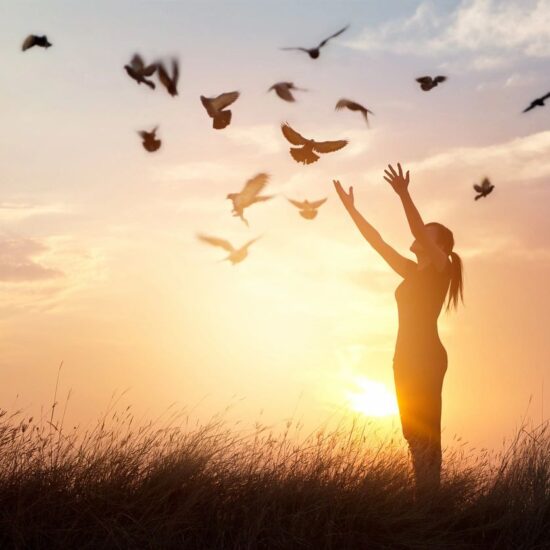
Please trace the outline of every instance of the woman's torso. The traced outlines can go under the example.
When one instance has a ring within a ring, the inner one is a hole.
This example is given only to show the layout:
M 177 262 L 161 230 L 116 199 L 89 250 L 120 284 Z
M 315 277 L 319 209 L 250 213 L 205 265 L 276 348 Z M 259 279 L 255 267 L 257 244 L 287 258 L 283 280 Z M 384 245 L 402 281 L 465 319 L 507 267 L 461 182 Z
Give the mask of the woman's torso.
M 432 263 L 423 269 L 414 271 L 404 279 L 395 292 L 398 310 L 399 326 L 394 357 L 394 365 L 432 365 L 446 368 L 447 355 L 439 337 L 437 323 L 446 296 L 450 281 L 450 263 L 440 272 Z

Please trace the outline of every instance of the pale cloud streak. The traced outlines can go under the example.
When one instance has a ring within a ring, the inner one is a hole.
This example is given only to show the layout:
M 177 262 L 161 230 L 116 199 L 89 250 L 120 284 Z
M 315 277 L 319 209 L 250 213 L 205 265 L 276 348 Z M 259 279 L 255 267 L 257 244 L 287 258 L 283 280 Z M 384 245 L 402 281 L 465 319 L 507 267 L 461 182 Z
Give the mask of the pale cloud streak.
M 367 51 L 388 51 L 401 54 L 412 54 L 431 57 L 438 56 L 453 57 L 441 66 L 452 67 L 461 66 L 480 71 L 501 68 L 522 57 L 539 58 L 550 58 L 550 3 L 544 0 L 521 1 L 512 0 L 462 0 L 454 11 L 447 14 L 436 8 L 436 3 L 431 1 L 422 2 L 410 17 L 387 22 L 376 29 L 368 28 L 355 40 L 347 43 L 350 47 Z M 455 61 L 457 56 L 465 58 L 459 62 Z

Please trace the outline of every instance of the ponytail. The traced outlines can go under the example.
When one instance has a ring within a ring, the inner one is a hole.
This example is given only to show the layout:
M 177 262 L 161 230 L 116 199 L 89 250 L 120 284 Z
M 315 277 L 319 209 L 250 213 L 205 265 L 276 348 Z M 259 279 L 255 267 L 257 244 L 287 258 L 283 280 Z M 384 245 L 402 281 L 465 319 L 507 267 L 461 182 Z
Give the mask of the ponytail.
M 458 305 L 459 298 L 463 303 L 463 270 L 462 261 L 459 255 L 455 251 L 450 251 L 451 265 L 451 277 L 448 295 L 448 300 L 446 310 L 448 310 L 452 306 L 456 309 Z
M 457 309 L 459 300 L 463 302 L 463 268 L 462 261 L 458 254 L 453 251 L 454 245 L 454 237 L 452 232 L 445 226 L 437 222 L 429 222 L 425 227 L 432 226 L 437 228 L 437 239 L 438 243 L 444 252 L 450 257 L 451 263 L 451 273 L 446 312 L 452 307 Z

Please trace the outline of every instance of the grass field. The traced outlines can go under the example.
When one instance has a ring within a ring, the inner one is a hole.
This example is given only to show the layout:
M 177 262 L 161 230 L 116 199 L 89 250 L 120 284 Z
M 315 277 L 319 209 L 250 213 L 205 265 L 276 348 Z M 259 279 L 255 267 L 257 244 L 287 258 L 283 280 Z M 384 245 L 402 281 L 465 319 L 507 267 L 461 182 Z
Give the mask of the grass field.
M 528 430 L 523 427 L 502 453 L 492 457 L 485 453 L 466 457 L 461 446 L 444 452 L 444 475 L 441 493 L 428 500 L 414 503 L 406 452 L 391 441 L 374 446 L 365 444 L 366 424 L 314 433 L 298 442 L 291 436 L 292 424 L 278 436 L 259 425 L 249 431 L 228 428 L 220 415 L 204 426 L 187 424 L 184 418 L 176 415 L 161 428 L 152 422 L 137 427 L 130 408 L 122 412 L 109 412 L 92 430 L 66 429 L 54 415 L 38 420 L 2 411 L 0 421 L 0 548 L 114 549 L 119 548 L 267 549 L 490 548 L 499 549 L 550 548 L 550 435 L 546 424 Z

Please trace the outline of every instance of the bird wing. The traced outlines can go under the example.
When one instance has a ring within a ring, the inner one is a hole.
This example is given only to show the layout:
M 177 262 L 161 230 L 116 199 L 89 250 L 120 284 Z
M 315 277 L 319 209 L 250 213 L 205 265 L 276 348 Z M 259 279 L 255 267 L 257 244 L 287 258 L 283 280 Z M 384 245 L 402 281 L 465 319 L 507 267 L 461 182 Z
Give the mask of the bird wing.
M 298 208 L 302 210 L 302 209 L 306 208 L 306 202 L 302 202 L 291 199 L 287 199 L 289 202 Z
M 224 249 L 229 252 L 233 252 L 235 250 L 233 246 L 226 240 L 201 234 L 197 234 L 198 239 L 211 245 L 220 247 Z
M 545 100 L 549 98 L 550 98 L 550 92 L 548 93 L 540 98 L 540 99 L 544 101 Z
M 279 49 L 284 50 L 297 50 L 307 52 L 309 52 L 309 49 L 301 47 L 284 47 Z
M 277 94 L 281 99 L 292 102 L 296 100 L 295 99 L 289 88 L 287 86 L 275 85 L 274 88 Z
M 264 188 L 270 176 L 266 173 L 259 173 L 252 178 L 247 181 L 244 186 L 240 194 L 242 199 L 247 202 L 255 198 L 258 193 Z
M 422 84 L 430 84 L 432 81 L 432 77 L 428 76 L 424 76 L 422 77 L 416 78 L 416 81 Z
M 130 62 L 130 66 L 136 70 L 137 71 L 142 72 L 144 68 L 144 63 L 142 57 L 138 54 L 134 54 Z
M 256 238 L 250 240 L 244 245 L 243 245 L 242 249 L 246 249 L 252 244 L 258 240 L 259 240 L 260 237 L 256 237 Z
M 31 35 L 27 36 L 22 45 L 22 51 L 25 51 L 30 48 L 34 46 L 35 44 L 36 37 L 34 35 Z
M 350 104 L 353 103 L 346 99 L 340 99 L 337 103 L 335 107 L 335 110 L 341 110 L 345 108 L 350 108 Z
M 211 104 L 213 109 L 217 111 L 221 110 L 232 104 L 232 103 L 236 101 L 240 94 L 238 91 L 232 91 L 234 92 L 223 93 L 215 98 L 211 99 Z
M 483 192 L 483 188 L 479 185 L 478 184 L 474 184 L 473 187 L 475 191 L 479 193 Z
M 285 137 L 291 144 L 299 146 L 304 145 L 308 141 L 304 137 L 290 127 L 287 123 L 282 123 L 281 128 L 282 132 Z
M 323 199 L 309 203 L 309 206 L 314 209 L 316 209 L 326 202 L 327 198 L 325 198 Z
M 313 149 L 320 153 L 327 153 L 336 151 L 342 148 L 347 145 L 348 141 L 346 140 L 339 140 L 335 141 L 330 141 L 318 142 L 314 141 Z
M 329 40 L 343 33 L 349 26 L 350 25 L 347 25 L 341 29 L 327 38 L 320 42 L 319 47 L 318 45 L 319 48 L 324 46 Z
M 141 71 L 144 76 L 151 76 L 157 71 L 158 65 L 159 64 L 153 63 L 147 67 L 143 67 Z
M 524 113 L 529 111 L 533 109 L 536 105 L 535 101 L 534 103 L 533 101 L 527 108 L 522 111 Z
M 172 59 L 172 81 L 175 87 L 179 80 L 179 62 L 176 58 Z
M 158 76 L 159 80 L 163 85 L 164 87 L 168 89 L 169 88 L 171 84 L 171 80 L 162 62 L 159 62 L 156 64 L 157 68 Z
M 447 77 L 445 76 L 439 75 L 435 77 L 434 80 L 435 83 L 439 83 L 443 82 L 447 80 Z

